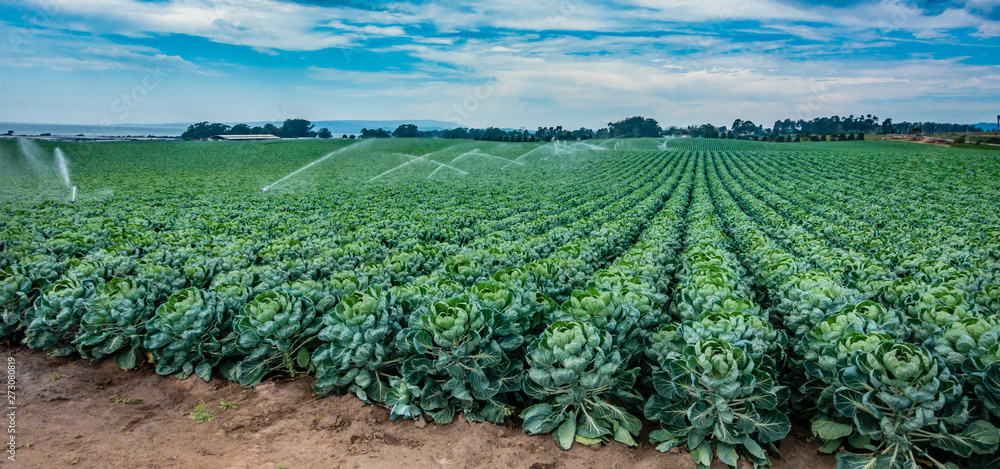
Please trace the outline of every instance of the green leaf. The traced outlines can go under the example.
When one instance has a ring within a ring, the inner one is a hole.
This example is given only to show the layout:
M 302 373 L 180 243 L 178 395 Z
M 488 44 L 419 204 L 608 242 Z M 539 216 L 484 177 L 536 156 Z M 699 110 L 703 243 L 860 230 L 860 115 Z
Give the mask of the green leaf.
M 138 364 L 139 359 L 138 356 L 138 351 L 134 349 L 130 349 L 117 354 L 114 359 L 114 362 L 116 366 L 122 369 L 127 370 L 135 368 Z
M 785 437 L 790 430 L 790 423 L 788 417 L 783 413 L 775 411 L 761 412 L 759 419 L 756 423 L 757 439 L 760 443 L 769 443 L 777 441 Z
M 553 435 L 560 447 L 564 450 L 569 450 L 573 442 L 576 435 L 576 410 L 567 415 L 565 419 Z
M 973 448 L 973 452 L 977 454 L 992 454 L 996 452 L 1000 443 L 1000 434 L 995 426 L 984 420 L 978 420 L 973 422 L 956 435 Z
M 693 449 L 692 449 L 690 453 L 695 463 L 706 468 L 710 466 L 713 458 L 711 444 L 707 441 L 703 441 L 703 442 Z
M 720 443 L 716 447 L 716 453 L 719 459 L 724 463 L 735 468 L 737 465 L 739 457 L 734 446 Z
M 200 378 L 207 382 L 210 380 L 212 368 L 209 362 L 202 361 L 195 368 L 195 374 Z
M 599 438 L 604 435 L 612 433 L 611 431 L 599 422 L 598 419 L 592 415 L 585 412 L 580 415 L 577 433 L 586 438 Z
M 845 387 L 843 387 L 836 390 L 834 394 L 834 406 L 838 412 L 849 418 L 854 416 L 860 412 L 867 413 L 869 411 L 863 402 L 863 397 L 862 393 Z
M 616 422 L 614 425 L 614 439 L 619 442 L 633 447 L 637 445 L 629 431 L 625 426 L 620 424 Z
M 309 352 L 303 347 L 298 351 L 296 359 L 296 363 L 298 367 L 304 369 L 308 368 L 311 358 Z
M 828 454 L 831 454 L 837 451 L 841 447 L 842 439 L 836 439 L 834 440 L 830 440 L 826 441 L 822 447 L 820 448 L 820 452 Z
M 704 402 L 699 401 L 694 403 L 688 410 L 687 413 L 688 418 L 695 427 L 701 429 L 711 428 L 715 420 L 715 409 Z
M 847 453 L 839 453 L 837 456 L 837 464 L 836 469 L 894 469 L 892 462 L 892 456 L 884 454 L 870 455 L 866 455 Z
M 555 423 L 552 422 L 553 412 L 552 405 L 545 403 L 540 403 L 527 408 L 519 415 L 523 420 L 522 428 L 525 433 L 532 434 L 546 434 L 551 432 L 555 427 Z
M 760 459 L 766 459 L 767 457 L 765 452 L 758 443 L 753 440 L 748 438 L 744 440 L 743 445 L 751 455 Z
M 852 425 L 845 424 L 823 419 L 817 419 L 813 421 L 811 426 L 813 435 L 827 441 L 832 440 L 838 440 L 848 436 L 852 433 L 854 429 Z

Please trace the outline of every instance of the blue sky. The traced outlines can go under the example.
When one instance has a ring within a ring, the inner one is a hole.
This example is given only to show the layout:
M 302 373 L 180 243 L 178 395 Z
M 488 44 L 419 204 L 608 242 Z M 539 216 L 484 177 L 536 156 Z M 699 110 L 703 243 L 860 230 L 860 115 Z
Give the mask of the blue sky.
M 0 121 L 104 125 L 210 121 L 264 121 L 300 117 L 315 120 L 350 119 L 437 119 L 473 126 L 533 127 L 554 125 L 598 127 L 612 120 L 638 114 L 654 117 L 664 124 L 712 123 L 726 126 L 738 117 L 769 125 L 773 120 L 870 113 L 899 120 L 992 121 L 1000 111 L 1000 3 L 995 0 L 866 1 L 744 0 L 636 0 L 624 2 L 569 0 L 418 1 L 398 2 L 237 0 L 24 0 L 0 5 Z

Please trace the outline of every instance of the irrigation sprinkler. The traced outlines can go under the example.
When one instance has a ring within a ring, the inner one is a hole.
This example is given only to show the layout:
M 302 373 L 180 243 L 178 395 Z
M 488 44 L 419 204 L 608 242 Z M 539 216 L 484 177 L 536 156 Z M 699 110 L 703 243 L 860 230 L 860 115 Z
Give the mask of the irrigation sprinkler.
M 75 204 L 77 191 L 77 186 L 73 185 L 71 189 L 71 198 L 70 202 Z

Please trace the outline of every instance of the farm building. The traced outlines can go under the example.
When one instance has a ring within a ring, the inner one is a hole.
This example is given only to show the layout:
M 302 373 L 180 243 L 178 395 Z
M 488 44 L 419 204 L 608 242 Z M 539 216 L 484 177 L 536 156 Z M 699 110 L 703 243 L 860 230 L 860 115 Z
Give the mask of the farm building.
M 212 136 L 209 140 L 220 141 L 242 141 L 265 140 L 277 140 L 281 138 L 273 135 L 267 134 L 260 134 L 258 135 L 220 135 Z

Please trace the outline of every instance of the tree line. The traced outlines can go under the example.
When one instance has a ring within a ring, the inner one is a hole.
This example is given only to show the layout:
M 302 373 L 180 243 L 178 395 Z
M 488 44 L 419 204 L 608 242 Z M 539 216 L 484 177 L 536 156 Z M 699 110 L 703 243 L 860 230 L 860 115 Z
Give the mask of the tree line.
M 575 140 L 677 136 L 757 140 L 779 142 L 864 140 L 864 134 L 888 134 L 921 131 L 929 133 L 948 132 L 983 132 L 980 128 L 968 125 L 926 122 L 893 122 L 891 118 L 880 120 L 878 116 L 868 115 L 841 117 L 836 115 L 805 120 L 778 120 L 768 129 L 749 120 L 736 119 L 730 127 L 705 124 L 682 127 L 672 126 L 664 130 L 655 119 L 635 116 L 614 122 L 596 130 L 583 127 L 575 130 L 565 129 L 561 126 L 539 127 L 533 131 L 525 129 L 503 129 L 495 127 L 421 130 L 414 124 L 402 124 L 392 131 L 380 128 L 374 129 L 363 128 L 358 136 L 345 134 L 340 138 L 433 138 L 517 142 L 547 142 L 559 140 Z M 332 133 L 326 127 L 314 132 L 312 122 L 304 119 L 288 119 L 279 127 L 269 123 L 259 127 L 241 124 L 231 126 L 220 123 L 202 122 L 190 125 L 181 137 L 186 140 L 206 139 L 218 135 L 254 135 L 269 134 L 284 138 L 333 138 Z
M 286 119 L 281 127 L 268 123 L 262 126 L 251 126 L 247 124 L 238 124 L 231 126 L 219 123 L 202 122 L 190 125 L 180 137 L 185 140 L 200 140 L 222 135 L 273 135 L 283 138 L 307 138 L 311 137 L 326 138 L 332 138 L 332 133 L 326 128 L 322 128 L 317 131 L 312 130 L 314 126 L 309 120 L 301 119 Z

